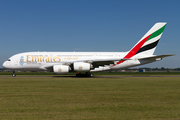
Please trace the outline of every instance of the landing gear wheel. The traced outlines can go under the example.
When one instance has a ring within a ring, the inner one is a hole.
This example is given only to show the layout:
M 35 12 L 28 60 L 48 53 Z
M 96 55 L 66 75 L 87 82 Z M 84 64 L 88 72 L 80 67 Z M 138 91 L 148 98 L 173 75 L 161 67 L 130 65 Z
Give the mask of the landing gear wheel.
M 13 74 L 12 77 L 15 77 L 16 75 L 17 74 Z
M 86 72 L 88 73 L 83 74 L 79 73 L 76 74 L 76 77 L 93 77 L 94 75 L 90 73 Z
M 93 77 L 95 75 L 91 74 L 90 73 L 90 77 Z
M 16 75 L 14 70 L 12 76 L 13 77 L 17 76 Z
M 93 77 L 93 74 L 89 73 L 86 73 L 86 77 Z

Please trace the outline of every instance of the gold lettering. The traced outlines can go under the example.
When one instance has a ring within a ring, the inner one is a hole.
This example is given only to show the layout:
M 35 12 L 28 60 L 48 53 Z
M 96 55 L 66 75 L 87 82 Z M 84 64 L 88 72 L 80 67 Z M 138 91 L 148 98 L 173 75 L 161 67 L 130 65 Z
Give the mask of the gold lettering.
M 60 62 L 62 60 L 58 57 L 57 56 L 58 61 L 56 62 Z
M 32 61 L 35 62 L 39 62 L 39 56 L 32 56 Z
M 45 57 L 44 55 L 43 57 L 43 61 L 42 62 L 46 61 L 45 60 L 44 61 Z
M 50 56 L 50 60 L 52 63 L 52 56 Z
M 62 59 L 58 56 L 48 56 L 38 55 L 40 56 L 27 55 L 26 58 L 27 56 L 26 61 L 29 62 L 60 62 L 61 60 Z M 69 59 L 69 60 L 74 58 L 69 57 L 66 57 L 66 58 L 63 59 Z
M 53 58 L 53 62 L 60 62 L 62 60 L 58 57 L 54 56 Z
M 57 57 L 55 55 L 53 58 L 54 63 L 55 62 L 56 62 Z
M 45 58 L 46 63 L 47 62 L 51 62 L 49 60 L 49 57 Z
M 73 59 L 78 59 L 78 57 L 74 57 Z
M 40 60 L 41 63 L 43 61 L 43 57 L 41 55 L 39 60 Z
M 31 62 L 29 59 L 30 55 L 27 55 L 27 62 Z

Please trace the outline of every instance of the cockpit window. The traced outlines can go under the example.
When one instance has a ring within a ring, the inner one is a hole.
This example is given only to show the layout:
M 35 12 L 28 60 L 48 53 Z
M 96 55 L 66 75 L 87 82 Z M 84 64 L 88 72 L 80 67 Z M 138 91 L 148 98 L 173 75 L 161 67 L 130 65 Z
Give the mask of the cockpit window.
M 11 61 L 11 59 L 6 60 L 9 61 Z

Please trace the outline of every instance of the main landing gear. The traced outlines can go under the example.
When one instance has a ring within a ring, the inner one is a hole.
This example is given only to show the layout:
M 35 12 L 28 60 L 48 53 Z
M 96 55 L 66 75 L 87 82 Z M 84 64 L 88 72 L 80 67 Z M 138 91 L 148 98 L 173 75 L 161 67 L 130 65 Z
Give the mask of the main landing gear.
M 17 76 L 16 75 L 14 70 L 12 76 L 13 77 Z
M 76 77 L 93 77 L 94 75 L 90 73 L 86 72 L 85 74 L 81 74 L 79 71 L 76 75 Z

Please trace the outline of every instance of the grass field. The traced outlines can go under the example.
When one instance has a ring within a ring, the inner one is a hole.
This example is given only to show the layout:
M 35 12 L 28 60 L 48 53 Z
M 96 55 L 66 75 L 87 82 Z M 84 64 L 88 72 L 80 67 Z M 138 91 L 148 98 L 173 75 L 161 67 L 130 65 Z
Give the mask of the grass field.
M 180 77 L 131 77 L 109 78 L 86 78 L 64 77 L 44 77 L 25 78 L 27 77 L 19 78 L 7 78 L 3 77 L 5 78 L 0 78 L 0 119 L 48 119 L 69 120 L 73 119 L 80 120 L 88 119 L 103 120 L 101 119 L 110 120 L 142 120 L 146 119 L 155 120 L 169 120 L 180 119 Z

